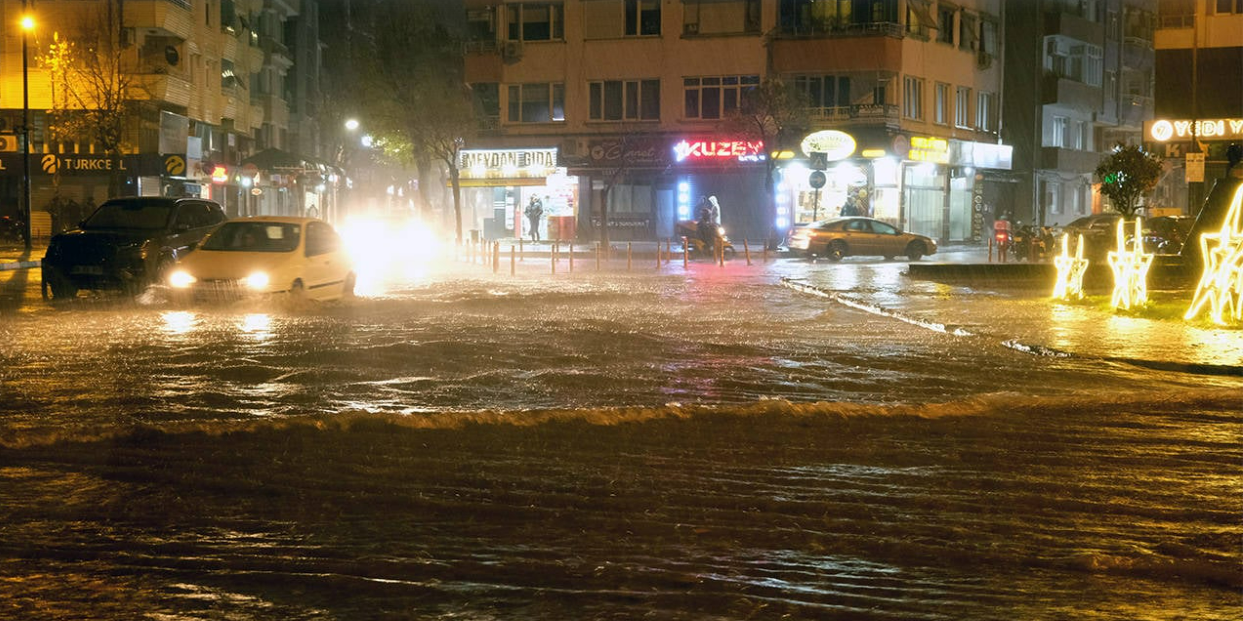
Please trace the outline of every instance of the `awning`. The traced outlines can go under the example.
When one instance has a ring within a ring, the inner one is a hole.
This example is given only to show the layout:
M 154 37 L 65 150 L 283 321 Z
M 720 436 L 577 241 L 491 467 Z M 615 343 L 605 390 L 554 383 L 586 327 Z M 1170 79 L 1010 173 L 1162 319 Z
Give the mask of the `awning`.
M 316 166 L 295 155 L 279 149 L 269 148 L 241 161 L 243 165 L 252 164 L 261 170 L 274 171 L 300 171 L 317 170 Z

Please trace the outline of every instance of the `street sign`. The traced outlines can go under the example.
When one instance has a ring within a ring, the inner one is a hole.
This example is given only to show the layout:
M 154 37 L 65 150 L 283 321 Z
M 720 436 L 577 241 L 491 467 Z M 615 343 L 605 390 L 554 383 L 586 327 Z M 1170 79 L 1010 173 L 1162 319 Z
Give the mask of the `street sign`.
M 813 152 L 809 154 L 810 164 L 810 168 L 819 171 L 827 169 L 827 153 L 823 152 Z
M 823 171 L 817 170 L 811 173 L 809 177 L 809 184 L 812 188 L 817 189 L 824 187 L 827 181 L 827 177 Z
M 1198 153 L 1186 153 L 1186 182 L 1204 182 L 1205 172 L 1205 154 L 1202 152 Z

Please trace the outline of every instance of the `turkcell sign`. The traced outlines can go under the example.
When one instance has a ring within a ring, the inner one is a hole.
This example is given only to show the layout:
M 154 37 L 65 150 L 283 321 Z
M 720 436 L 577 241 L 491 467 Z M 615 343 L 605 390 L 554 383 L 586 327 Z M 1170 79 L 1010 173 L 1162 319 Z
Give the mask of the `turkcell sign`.
M 760 161 L 766 159 L 763 141 L 734 140 L 684 140 L 672 146 L 677 162 L 690 161 L 719 161 L 726 160 L 749 161 Z

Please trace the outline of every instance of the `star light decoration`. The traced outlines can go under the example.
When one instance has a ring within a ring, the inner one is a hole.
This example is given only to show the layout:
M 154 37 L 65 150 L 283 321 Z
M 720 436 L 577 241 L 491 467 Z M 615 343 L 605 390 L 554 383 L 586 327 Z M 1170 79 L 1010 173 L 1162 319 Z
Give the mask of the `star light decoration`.
M 1192 303 L 1183 318 L 1191 319 L 1198 315 L 1207 303 L 1210 308 L 1210 317 L 1215 324 L 1226 325 L 1226 313 L 1230 311 L 1230 317 L 1233 322 L 1243 321 L 1243 185 L 1235 193 L 1220 230 L 1214 233 L 1203 233 L 1200 238 L 1201 252 L 1205 265 Z
M 1107 260 L 1114 274 L 1114 288 L 1111 300 L 1112 307 L 1127 309 L 1145 304 L 1147 300 L 1146 279 L 1154 255 L 1143 252 L 1142 242 L 1143 238 L 1141 219 L 1135 218 L 1135 234 L 1128 250 L 1125 232 L 1125 221 L 1119 220 L 1116 234 L 1117 250 L 1108 252 Z
M 1069 234 L 1062 234 L 1062 253 L 1054 258 L 1054 262 L 1057 268 L 1057 278 L 1052 295 L 1054 299 L 1070 300 L 1072 296 L 1076 299 L 1083 299 L 1083 294 L 1082 280 L 1090 261 L 1083 258 L 1084 243 L 1082 234 L 1079 235 L 1075 255 L 1071 256 L 1069 250 Z

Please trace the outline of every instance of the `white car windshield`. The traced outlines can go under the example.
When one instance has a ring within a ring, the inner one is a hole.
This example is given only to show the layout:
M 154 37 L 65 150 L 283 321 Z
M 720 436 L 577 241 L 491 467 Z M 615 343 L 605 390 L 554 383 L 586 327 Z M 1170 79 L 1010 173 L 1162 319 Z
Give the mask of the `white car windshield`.
M 210 235 L 201 246 L 202 250 L 252 252 L 292 252 L 298 248 L 302 226 L 297 224 L 266 222 L 235 222 L 224 224 Z

